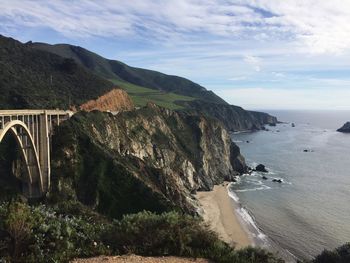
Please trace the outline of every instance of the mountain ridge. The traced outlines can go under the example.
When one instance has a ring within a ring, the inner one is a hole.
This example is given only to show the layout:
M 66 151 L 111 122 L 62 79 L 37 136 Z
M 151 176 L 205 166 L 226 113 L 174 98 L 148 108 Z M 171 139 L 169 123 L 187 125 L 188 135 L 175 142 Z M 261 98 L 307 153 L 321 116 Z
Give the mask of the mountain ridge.
M 185 110 L 202 114 L 221 121 L 229 131 L 254 130 L 263 129 L 264 124 L 270 124 L 278 122 L 276 118 L 265 113 L 248 111 L 240 107 L 229 104 L 212 92 L 197 84 L 185 78 L 165 74 L 155 71 L 131 67 L 122 62 L 110 60 L 81 47 L 64 44 L 51 45 L 43 43 L 28 42 L 24 44 L 11 38 L 0 36 L 0 68 L 3 73 L 0 77 L 0 90 L 3 95 L 0 99 L 0 108 L 77 108 L 85 103 L 96 100 L 100 97 L 106 97 L 111 90 L 117 87 L 124 89 L 132 99 L 136 107 L 146 106 L 147 102 L 153 102 L 163 107 L 175 110 Z M 120 101 L 125 101 L 122 97 Z M 108 101 L 118 101 L 113 99 Z
M 76 61 L 98 74 L 108 79 L 112 79 L 123 80 L 144 87 L 169 92 L 173 92 L 180 95 L 191 96 L 203 100 L 223 104 L 228 104 L 224 100 L 211 91 L 208 90 L 198 84 L 179 76 L 165 74 L 157 71 L 129 66 L 122 62 L 115 60 L 107 59 L 97 54 L 79 46 L 74 46 L 67 44 L 61 44 L 51 45 L 44 43 L 36 43 L 31 42 L 27 44 L 34 48 L 57 54 L 63 57 L 76 59 Z
M 176 94 L 185 95 L 194 98 L 193 100 L 175 100 L 173 103 L 193 112 L 202 113 L 211 118 L 219 119 L 229 131 L 254 130 L 263 129 L 264 124 L 276 124 L 278 119 L 266 113 L 253 111 L 248 111 L 238 106 L 228 104 L 228 103 L 211 91 L 207 90 L 203 87 L 187 79 L 173 75 L 169 75 L 156 71 L 132 67 L 122 62 L 105 58 L 95 53 L 81 47 L 67 44 L 61 44 L 51 45 L 43 43 L 30 43 L 31 47 L 36 48 L 64 56 L 68 58 L 76 59 L 79 64 L 83 65 L 96 73 L 109 79 L 114 78 L 116 83 L 123 87 L 123 84 L 119 81 L 125 81 L 134 85 L 140 85 L 140 88 L 145 87 L 158 90 L 162 92 L 173 92 Z M 167 88 L 170 84 L 173 86 L 181 86 L 181 88 Z M 139 95 L 143 100 L 144 93 Z M 127 90 L 132 97 L 133 92 Z

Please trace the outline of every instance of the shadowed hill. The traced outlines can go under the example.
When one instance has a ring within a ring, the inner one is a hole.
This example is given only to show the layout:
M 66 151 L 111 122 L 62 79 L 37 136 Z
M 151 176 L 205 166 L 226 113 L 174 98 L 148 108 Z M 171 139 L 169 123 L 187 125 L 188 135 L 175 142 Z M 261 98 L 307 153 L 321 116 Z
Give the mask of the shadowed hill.
M 0 35 L 0 90 L 1 94 L 0 99 L 0 108 L 59 108 L 66 109 L 70 107 L 79 105 L 91 99 L 94 99 L 112 89 L 113 83 L 101 77 L 94 74 L 71 59 L 61 57 L 55 54 L 32 48 L 31 45 L 24 44 L 11 38 L 4 37 Z
M 148 88 L 192 97 L 214 103 L 227 104 L 224 100 L 211 91 L 206 90 L 205 88 L 187 79 L 177 76 L 169 75 L 155 71 L 139 68 L 129 66 L 119 61 L 106 59 L 96 54 L 81 47 L 64 44 L 51 45 L 43 43 L 32 43 L 31 46 L 41 50 L 48 51 L 57 54 L 66 58 L 72 58 L 78 63 L 84 66 L 99 75 L 105 78 L 125 81 L 137 85 Z

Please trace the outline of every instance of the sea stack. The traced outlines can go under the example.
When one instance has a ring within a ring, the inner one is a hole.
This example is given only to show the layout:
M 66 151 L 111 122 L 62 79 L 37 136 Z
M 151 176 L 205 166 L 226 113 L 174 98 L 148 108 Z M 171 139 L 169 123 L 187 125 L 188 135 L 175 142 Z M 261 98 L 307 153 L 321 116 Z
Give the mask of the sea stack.
M 350 122 L 346 122 L 342 127 L 337 130 L 338 132 L 349 133 L 350 133 Z
M 255 171 L 267 173 L 268 171 L 264 165 L 262 164 L 260 164 L 256 166 Z

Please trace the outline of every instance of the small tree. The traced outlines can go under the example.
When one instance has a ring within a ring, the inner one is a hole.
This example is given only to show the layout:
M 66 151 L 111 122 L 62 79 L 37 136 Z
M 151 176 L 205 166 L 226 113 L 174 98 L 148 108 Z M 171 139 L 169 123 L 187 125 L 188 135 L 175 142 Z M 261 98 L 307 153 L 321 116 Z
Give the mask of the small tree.
M 30 238 L 33 225 L 33 221 L 29 207 L 25 204 L 18 202 L 13 202 L 9 204 L 8 209 L 7 217 L 4 223 L 5 229 L 8 233 L 11 239 L 12 243 L 12 258 L 14 262 L 18 262 L 22 252 Z

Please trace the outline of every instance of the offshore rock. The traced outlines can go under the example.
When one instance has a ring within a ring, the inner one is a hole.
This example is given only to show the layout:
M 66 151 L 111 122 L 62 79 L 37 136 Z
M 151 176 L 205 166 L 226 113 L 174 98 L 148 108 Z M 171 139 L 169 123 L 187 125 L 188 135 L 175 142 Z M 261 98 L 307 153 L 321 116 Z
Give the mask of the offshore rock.
M 349 133 L 350 133 L 350 122 L 346 122 L 342 127 L 337 130 L 338 132 Z
M 256 166 L 255 171 L 267 173 L 268 171 L 264 165 L 262 164 L 260 164 Z

